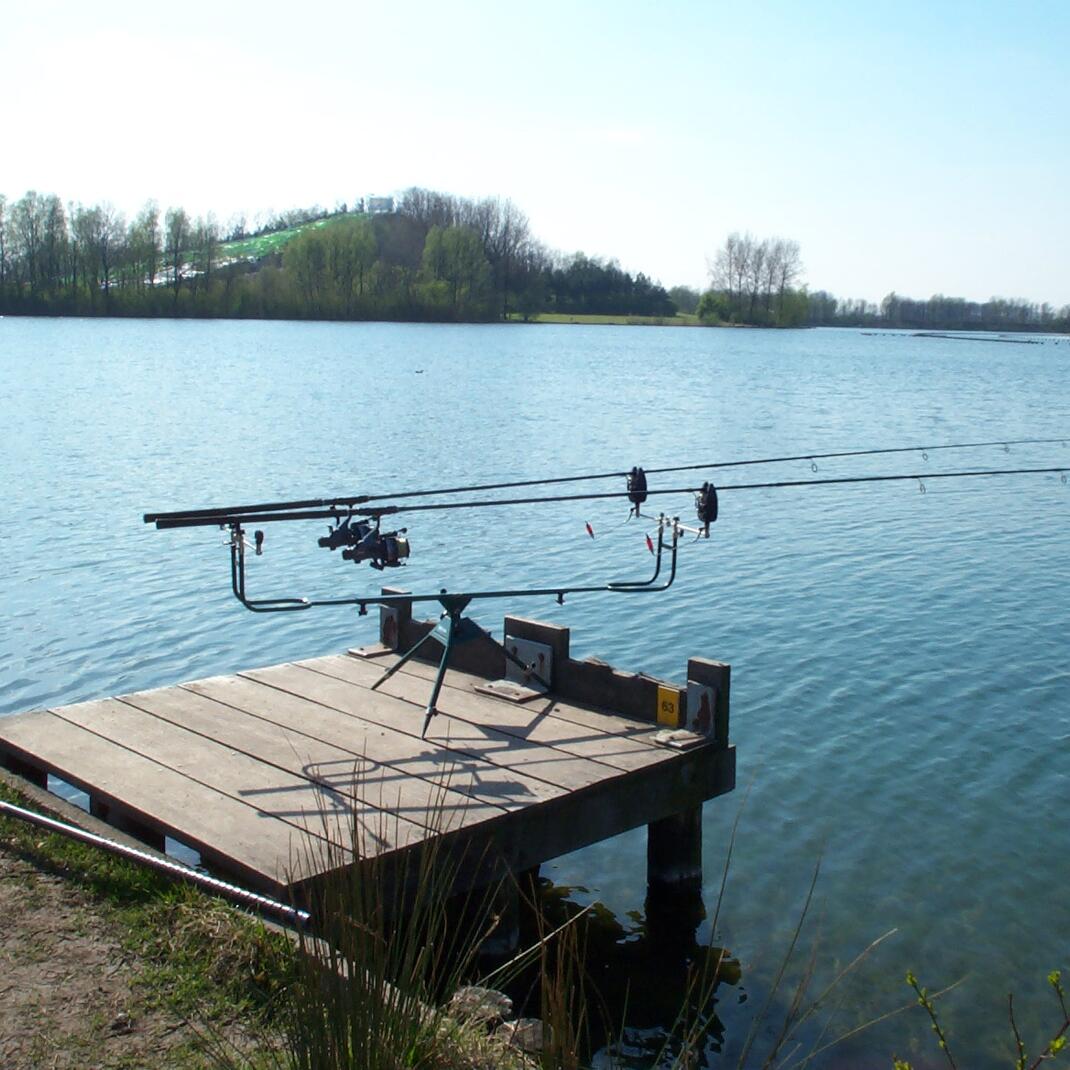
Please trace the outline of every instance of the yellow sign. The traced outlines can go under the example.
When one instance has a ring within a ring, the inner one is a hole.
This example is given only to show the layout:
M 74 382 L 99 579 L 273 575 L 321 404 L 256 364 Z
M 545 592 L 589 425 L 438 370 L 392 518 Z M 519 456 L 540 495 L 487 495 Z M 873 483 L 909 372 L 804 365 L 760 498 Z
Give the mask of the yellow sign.
M 676 729 L 680 724 L 680 706 L 678 689 L 659 685 L 657 691 L 657 724 Z

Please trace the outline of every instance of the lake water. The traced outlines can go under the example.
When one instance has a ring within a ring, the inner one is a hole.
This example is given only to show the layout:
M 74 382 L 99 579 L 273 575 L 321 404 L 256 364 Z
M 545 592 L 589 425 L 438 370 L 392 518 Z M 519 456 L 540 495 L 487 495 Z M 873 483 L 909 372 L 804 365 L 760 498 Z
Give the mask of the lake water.
M 228 595 L 227 554 L 215 529 L 159 533 L 140 522 L 145 511 L 844 449 L 1070 435 L 1069 342 L 1033 346 L 860 333 L 500 325 L 500 326 L 0 320 L 0 715 L 345 649 L 374 632 L 374 619 L 335 609 L 295 615 L 253 616 Z M 750 792 L 741 816 L 718 936 L 743 963 L 739 988 L 721 988 L 718 1008 L 725 1065 L 732 1066 L 786 949 L 815 864 L 822 861 L 807 949 L 815 940 L 818 978 L 828 978 L 886 930 L 898 929 L 837 992 L 844 1004 L 826 1038 L 911 999 L 902 977 L 909 967 L 933 990 L 964 978 L 943 1002 L 946 1025 L 972 1067 L 1009 1065 L 1008 989 L 1032 1040 L 1057 1010 L 1045 988 L 1049 969 L 1070 966 L 1070 489 L 1056 475 L 725 493 L 710 541 L 686 546 L 670 592 L 643 599 L 606 595 L 479 606 L 478 618 L 499 631 L 506 610 L 573 628 L 573 651 L 680 680 L 690 654 L 732 663 L 732 735 L 739 748 L 739 784 Z M 410 517 L 411 564 L 398 579 L 421 589 L 507 586 L 640 575 L 649 565 L 642 534 L 618 504 L 544 506 Z M 982 467 L 1070 465 L 1070 447 L 1056 445 L 807 462 L 720 472 L 718 483 Z M 544 867 L 558 883 L 606 904 L 626 928 L 644 907 L 645 837 L 642 829 Z M 267 551 L 251 582 L 281 594 L 369 590 L 381 579 L 314 548 L 315 525 L 268 527 Z M 821 1065 L 888 1065 L 893 1051 L 920 1066 L 940 1064 L 925 1021 L 913 1012 L 874 1028 L 823 1056 Z M 705 806 L 706 904 L 714 901 L 742 790 Z M 652 477 L 652 486 L 681 486 L 695 477 Z M 688 499 L 657 501 L 689 515 Z

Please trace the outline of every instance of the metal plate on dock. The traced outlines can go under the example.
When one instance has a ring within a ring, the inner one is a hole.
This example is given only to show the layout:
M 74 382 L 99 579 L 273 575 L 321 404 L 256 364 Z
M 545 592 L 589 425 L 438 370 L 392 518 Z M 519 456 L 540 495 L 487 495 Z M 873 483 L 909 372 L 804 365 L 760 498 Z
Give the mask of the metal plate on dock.
M 506 679 L 502 679 L 473 686 L 475 691 L 511 702 L 521 704 L 546 695 L 545 689 L 528 686 Z
M 348 654 L 365 659 L 371 659 L 397 653 L 395 649 L 379 642 L 356 648 L 352 648 L 347 651 Z
M 515 703 L 524 703 L 546 695 L 550 689 L 536 677 L 548 683 L 553 679 L 553 650 L 549 645 L 532 640 L 506 635 L 503 644 L 506 654 L 506 674 L 505 678 L 475 685 L 474 690 Z
M 505 679 L 540 693 L 547 692 L 553 679 L 554 663 L 553 650 L 549 645 L 529 639 L 505 635 L 503 645 L 507 653 Z
M 684 729 L 658 731 L 652 738 L 656 744 L 677 750 L 687 750 L 710 743 L 707 736 Z

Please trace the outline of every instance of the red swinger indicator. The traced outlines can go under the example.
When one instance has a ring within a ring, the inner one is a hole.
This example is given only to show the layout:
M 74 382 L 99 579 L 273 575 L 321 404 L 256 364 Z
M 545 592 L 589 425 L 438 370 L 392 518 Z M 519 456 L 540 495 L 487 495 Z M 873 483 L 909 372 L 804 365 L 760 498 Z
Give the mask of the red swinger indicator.
M 585 522 L 585 527 L 588 535 L 593 539 L 595 536 L 595 534 L 591 524 L 589 522 Z
M 650 535 L 648 534 L 645 536 L 647 548 L 651 554 L 655 554 L 654 545 Z

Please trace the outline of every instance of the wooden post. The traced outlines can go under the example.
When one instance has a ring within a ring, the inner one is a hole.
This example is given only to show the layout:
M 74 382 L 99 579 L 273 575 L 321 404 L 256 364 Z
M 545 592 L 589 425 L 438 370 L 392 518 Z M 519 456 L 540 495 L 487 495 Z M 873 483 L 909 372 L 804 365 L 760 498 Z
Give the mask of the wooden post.
M 21 759 L 9 752 L 4 751 L 0 753 L 0 764 L 12 773 L 23 778 L 30 783 L 40 788 L 47 790 L 48 786 L 47 779 L 47 771 Z
M 395 650 L 405 650 L 402 639 L 410 627 L 412 619 L 412 602 L 408 601 L 389 606 L 380 606 L 380 641 L 383 645 Z M 404 589 L 385 586 L 380 589 L 383 595 L 402 595 L 410 593 Z
M 725 749 L 729 742 L 729 722 L 731 666 L 727 664 L 703 658 L 690 658 L 687 664 L 687 681 L 713 688 L 716 696 L 715 707 L 713 713 L 713 739 L 717 749 Z
M 647 857 L 648 871 L 648 884 L 675 887 L 695 884 L 701 889 L 702 879 L 702 803 L 695 807 L 649 824 Z
M 520 902 L 518 879 L 516 875 L 502 866 L 498 871 L 491 901 L 491 909 L 498 919 L 496 926 L 482 942 L 479 951 L 481 957 L 494 961 L 503 961 L 515 955 L 519 947 Z
M 702 897 L 702 804 L 649 824 L 647 859 L 648 864 L 646 910 L 648 932 L 663 949 L 667 960 L 677 958 L 684 959 L 694 945 L 695 932 L 705 913 Z
M 118 808 L 92 795 L 90 799 L 90 814 L 100 820 L 146 844 L 161 853 L 165 852 L 165 838 L 163 834 Z

